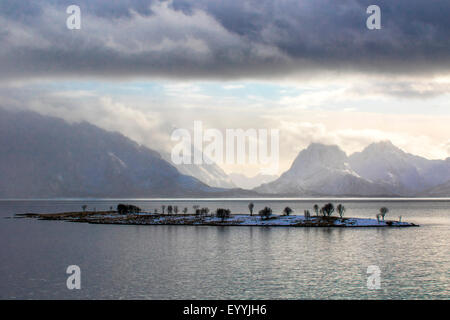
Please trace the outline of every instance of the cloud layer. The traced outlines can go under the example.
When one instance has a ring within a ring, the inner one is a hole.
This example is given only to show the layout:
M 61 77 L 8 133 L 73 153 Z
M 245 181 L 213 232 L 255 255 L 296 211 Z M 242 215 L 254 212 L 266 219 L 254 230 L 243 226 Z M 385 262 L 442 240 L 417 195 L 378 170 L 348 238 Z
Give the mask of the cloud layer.
M 171 148 L 170 135 L 175 128 L 191 128 L 194 121 L 201 120 L 206 127 L 219 129 L 252 128 L 280 129 L 281 170 L 287 169 L 299 151 L 312 142 L 338 144 L 348 153 L 358 151 L 371 142 L 388 139 L 406 151 L 431 158 L 444 158 L 450 156 L 450 143 L 448 139 L 450 80 L 450 2 L 446 0 L 376 0 L 381 9 L 382 30 L 366 29 L 367 8 L 374 1 L 358 0 L 180 0 L 164 1 L 120 0 L 61 0 L 21 1 L 5 0 L 0 2 L 0 107 L 28 109 L 74 121 L 87 121 L 109 130 L 118 130 L 129 137 L 154 149 L 166 151 Z M 68 30 L 66 26 L 66 7 L 74 4 L 81 6 L 81 30 Z M 226 167 L 226 170 L 257 174 L 259 167 Z
M 450 22 L 448 18 L 450 4 L 447 0 L 425 1 L 419 0 L 377 1 L 382 13 L 382 29 L 373 31 L 366 28 L 367 8 L 372 1 L 357 0 L 345 1 L 321 0 L 310 1 L 288 0 L 242 0 L 104 1 L 70 1 L 52 0 L 31 2 L 6 0 L 0 3 L 0 42 L 0 67 L 2 80 L 35 77 L 102 77 L 123 79 L 129 77 L 166 77 L 179 79 L 202 78 L 220 79 L 259 78 L 263 79 L 290 76 L 310 77 L 325 72 L 407 75 L 424 75 L 448 74 L 450 70 Z M 81 30 L 67 30 L 66 25 L 66 6 L 77 3 L 81 8 L 82 18 Z

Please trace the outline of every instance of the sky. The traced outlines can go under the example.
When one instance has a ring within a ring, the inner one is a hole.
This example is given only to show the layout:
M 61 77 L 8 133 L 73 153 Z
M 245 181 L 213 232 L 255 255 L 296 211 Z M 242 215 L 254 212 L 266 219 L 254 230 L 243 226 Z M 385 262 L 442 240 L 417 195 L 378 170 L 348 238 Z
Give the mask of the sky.
M 321 0 L 189 0 L 155 1 L 129 0 L 118 1 L 60 0 L 27 1 L 0 0 L 0 107 L 31 110 L 63 118 L 71 122 L 86 121 L 109 130 L 119 131 L 136 141 L 158 151 L 169 153 L 172 147 L 171 134 L 177 127 L 192 130 L 195 121 L 202 121 L 204 128 L 229 129 L 278 129 L 280 138 L 280 173 L 288 169 L 298 152 L 313 142 L 339 145 L 347 154 L 359 151 L 372 142 L 389 140 L 405 151 L 433 159 L 444 159 L 450 156 L 450 18 L 449 0 L 345 1 Z M 366 26 L 367 6 L 377 4 L 381 10 L 381 29 L 369 30 Z M 66 7 L 77 4 L 81 10 L 81 29 L 68 30 Z M 226 172 L 239 172 L 252 175 L 261 171 L 261 165 L 221 165 Z

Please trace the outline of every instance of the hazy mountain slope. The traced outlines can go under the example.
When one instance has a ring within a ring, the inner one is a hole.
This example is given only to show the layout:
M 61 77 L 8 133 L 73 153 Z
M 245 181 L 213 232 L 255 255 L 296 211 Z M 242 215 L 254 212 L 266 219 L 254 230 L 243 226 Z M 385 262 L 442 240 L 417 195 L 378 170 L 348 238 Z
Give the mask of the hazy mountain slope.
M 407 153 L 395 146 L 389 141 L 374 143 L 365 148 L 362 152 L 357 152 L 349 157 L 351 168 L 361 176 L 365 178 L 384 185 L 391 191 L 403 195 L 414 195 L 432 187 L 443 183 L 450 179 L 450 161 L 446 160 L 430 160 Z
M 11 112 L 0 109 L 0 198 L 61 197 L 142 197 L 188 195 L 196 195 L 219 190 L 209 187 L 192 177 L 180 174 L 177 169 L 161 158 L 158 153 L 136 143 L 120 134 L 103 130 L 87 123 L 69 124 L 60 119 L 42 116 L 32 112 Z
M 450 180 L 450 158 L 443 160 L 430 160 L 412 155 L 410 155 L 411 160 L 416 166 L 419 172 L 422 176 L 425 182 L 425 185 L 432 186 L 437 186 L 445 183 Z
M 275 175 L 258 174 L 252 177 L 249 177 L 243 174 L 235 173 L 230 173 L 229 176 L 233 183 L 237 186 L 244 189 L 249 189 L 249 190 L 259 186 L 265 183 L 268 183 L 273 181 L 279 177 Z
M 445 183 L 425 191 L 421 194 L 422 196 L 437 197 L 450 197 L 450 180 Z
M 313 143 L 306 149 L 301 151 L 293 163 L 290 169 L 281 175 L 279 179 L 254 189 L 255 191 L 265 193 L 291 194 L 306 195 L 312 194 L 321 195 L 355 195 L 366 196 L 387 195 L 390 193 L 380 185 L 370 181 L 361 177 L 350 168 L 346 154 L 336 146 L 329 146 L 317 143 Z
M 183 174 L 195 177 L 202 182 L 212 187 L 225 188 L 236 188 L 236 186 L 231 179 L 217 164 L 213 163 L 209 164 L 204 162 L 203 164 L 195 164 L 193 160 L 190 164 L 174 164 L 171 160 L 170 154 L 162 154 L 163 158 L 174 166 Z

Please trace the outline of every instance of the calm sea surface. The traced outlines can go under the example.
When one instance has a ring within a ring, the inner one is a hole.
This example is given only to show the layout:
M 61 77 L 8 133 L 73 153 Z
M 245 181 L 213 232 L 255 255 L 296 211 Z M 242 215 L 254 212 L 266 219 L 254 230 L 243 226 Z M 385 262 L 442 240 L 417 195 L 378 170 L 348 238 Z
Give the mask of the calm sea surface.
M 229 208 L 234 213 L 247 213 L 248 200 L 162 200 L 156 201 L 67 200 L 12 201 L 0 201 L 0 299 L 450 299 L 450 201 L 442 201 L 340 200 L 347 208 L 346 217 L 374 217 L 382 205 L 390 209 L 387 218 L 412 222 L 420 224 L 420 228 L 364 228 L 360 229 L 324 228 L 242 227 L 186 226 L 136 226 L 96 225 L 27 219 L 4 219 L 16 213 L 80 211 L 83 204 L 88 204 L 88 209 L 105 210 L 122 202 L 135 204 L 146 210 L 160 209 L 162 205 L 177 205 L 180 209 L 197 205 L 214 210 L 219 207 Z M 296 214 L 303 214 L 304 209 L 311 209 L 314 203 L 323 204 L 325 200 L 254 200 L 256 212 L 268 204 L 277 214 L 286 206 L 293 208 Z M 81 290 L 68 290 L 66 286 L 66 267 L 77 264 L 81 269 Z M 372 264 L 381 269 L 381 290 L 367 289 L 367 268 Z

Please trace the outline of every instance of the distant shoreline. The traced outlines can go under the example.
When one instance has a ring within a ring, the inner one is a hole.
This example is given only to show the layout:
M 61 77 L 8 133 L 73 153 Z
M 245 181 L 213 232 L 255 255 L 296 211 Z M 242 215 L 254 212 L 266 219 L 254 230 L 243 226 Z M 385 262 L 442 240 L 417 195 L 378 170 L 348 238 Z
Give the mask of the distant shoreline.
M 213 197 L 183 198 L 179 197 L 169 198 L 106 198 L 98 197 L 100 198 L 3 198 L 5 199 L 0 198 L 0 201 L 450 201 L 450 197 L 303 197 L 250 197 L 252 198 L 244 197 Z
M 100 224 L 131 225 L 178 225 L 201 226 L 230 226 L 267 227 L 336 227 L 340 228 L 379 227 L 416 227 L 420 226 L 413 223 L 389 220 L 383 221 L 377 221 L 376 219 L 345 217 L 341 218 L 335 217 L 312 216 L 307 219 L 303 216 L 292 215 L 288 216 L 284 215 L 274 215 L 266 219 L 262 219 L 259 215 L 238 214 L 232 215 L 229 218 L 223 219 L 210 215 L 203 216 L 192 214 L 158 214 L 145 212 L 137 214 L 120 215 L 115 211 L 91 211 L 87 212 L 69 212 L 50 214 L 29 213 L 21 214 L 16 214 L 14 218 L 34 218 L 40 220 L 64 221 L 81 223 Z

